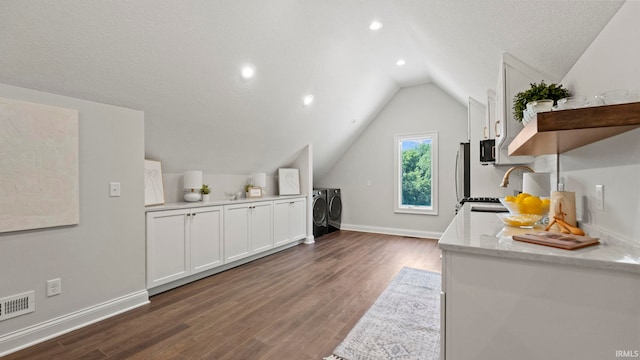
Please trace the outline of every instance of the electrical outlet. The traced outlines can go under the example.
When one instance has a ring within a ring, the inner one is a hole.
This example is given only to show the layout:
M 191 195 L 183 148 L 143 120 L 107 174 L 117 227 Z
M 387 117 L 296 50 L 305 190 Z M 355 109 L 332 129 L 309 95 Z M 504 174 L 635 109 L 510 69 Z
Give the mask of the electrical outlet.
M 595 205 L 595 209 L 599 211 L 604 211 L 604 185 L 596 185 L 595 188 L 596 188 Z
M 55 279 L 49 280 L 47 282 L 47 297 L 49 297 L 61 294 L 61 281 L 60 277 Z
M 119 197 L 120 195 L 120 183 L 118 182 L 111 182 L 110 185 L 110 197 Z

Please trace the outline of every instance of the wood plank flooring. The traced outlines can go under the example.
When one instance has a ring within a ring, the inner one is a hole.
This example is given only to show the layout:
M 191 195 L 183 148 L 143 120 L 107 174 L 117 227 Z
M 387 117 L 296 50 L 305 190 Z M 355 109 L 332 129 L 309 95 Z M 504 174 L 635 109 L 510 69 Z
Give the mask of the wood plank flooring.
M 382 292 L 401 268 L 405 266 L 441 272 L 440 252 L 436 240 L 342 231 L 322 236 L 312 245 L 301 245 L 164 293 L 151 297 L 151 304 L 6 356 L 5 360 L 28 359 L 273 359 L 319 360 L 329 355 Z

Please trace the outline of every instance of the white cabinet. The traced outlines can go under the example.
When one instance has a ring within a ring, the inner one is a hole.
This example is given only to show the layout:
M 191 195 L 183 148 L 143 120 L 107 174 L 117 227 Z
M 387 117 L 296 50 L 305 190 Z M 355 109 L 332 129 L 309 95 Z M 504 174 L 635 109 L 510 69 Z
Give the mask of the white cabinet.
M 522 62 L 507 53 L 503 53 L 500 69 L 499 79 L 496 91 L 496 102 L 495 117 L 491 118 L 489 113 L 489 118 L 492 122 L 488 131 L 494 130 L 496 152 L 495 155 L 495 164 L 500 165 L 523 164 L 532 163 L 535 159 L 531 156 L 508 156 L 508 146 L 523 127 L 522 123 L 516 121 L 513 115 L 513 99 L 515 95 L 530 88 L 530 83 L 539 83 L 544 80 L 548 84 L 555 82 L 547 75 L 545 75 Z
M 305 238 L 307 218 L 306 197 L 289 197 L 245 202 L 230 201 L 213 204 L 195 204 L 190 208 L 184 208 L 182 204 L 175 204 L 173 208 L 147 210 L 146 214 L 147 268 L 147 289 L 160 292 L 212 274 L 274 252 L 276 246 L 284 248 L 295 245 L 295 241 Z M 276 233 L 277 241 L 273 241 Z
M 199 208 L 149 212 L 146 217 L 147 239 L 147 287 L 151 288 L 160 285 L 221 265 L 223 252 L 222 245 L 222 206 L 212 206 Z
M 306 198 L 294 198 L 296 199 L 274 201 L 274 246 L 280 246 L 306 238 Z
M 222 240 L 223 234 L 223 206 L 217 206 L 215 207 L 207 207 L 192 209 L 190 214 L 187 215 L 190 226 L 187 226 L 187 232 L 191 247 L 191 264 L 190 268 L 192 273 L 199 272 L 210 269 L 223 264 L 223 244 Z
M 480 135 L 480 140 L 486 140 L 491 139 L 495 132 L 491 130 L 491 126 L 496 123 L 496 93 L 492 90 L 487 90 L 487 104 L 484 125 L 482 129 L 482 133 Z
M 186 237 L 186 214 L 185 210 L 175 210 L 171 211 L 153 212 L 147 214 L 146 222 L 147 238 L 147 287 L 149 288 L 176 280 L 188 275 L 189 271 L 189 244 Z
M 638 273 L 474 254 L 454 251 L 443 251 L 442 276 L 442 317 L 441 330 L 443 345 L 440 359 L 453 360 L 488 359 L 502 360 L 513 359 L 526 360 L 549 359 L 606 359 L 615 357 L 616 351 L 638 349 L 640 334 L 640 277 Z
M 244 203 L 224 206 L 224 236 L 225 262 L 230 262 L 247 257 L 255 253 L 273 248 L 273 202 L 267 201 L 263 202 Z

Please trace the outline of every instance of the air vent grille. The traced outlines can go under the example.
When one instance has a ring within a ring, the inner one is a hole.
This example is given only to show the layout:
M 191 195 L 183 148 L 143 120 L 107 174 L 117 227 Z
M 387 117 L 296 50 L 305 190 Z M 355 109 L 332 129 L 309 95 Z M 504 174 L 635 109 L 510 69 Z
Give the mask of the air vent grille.
M 11 296 L 0 299 L 0 321 L 6 320 L 8 319 L 35 311 L 35 295 L 34 291 L 28 292 Z

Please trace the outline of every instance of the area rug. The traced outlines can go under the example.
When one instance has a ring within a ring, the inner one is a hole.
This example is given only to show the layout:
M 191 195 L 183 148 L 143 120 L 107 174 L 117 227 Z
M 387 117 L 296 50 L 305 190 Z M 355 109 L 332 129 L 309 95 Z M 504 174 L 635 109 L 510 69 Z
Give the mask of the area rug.
M 327 360 L 375 360 L 379 359 L 426 360 L 435 360 L 439 359 L 440 319 L 440 302 L 441 278 L 440 274 L 418 269 L 403 267 L 385 290 L 334 351 L 332 356 L 325 358 Z

